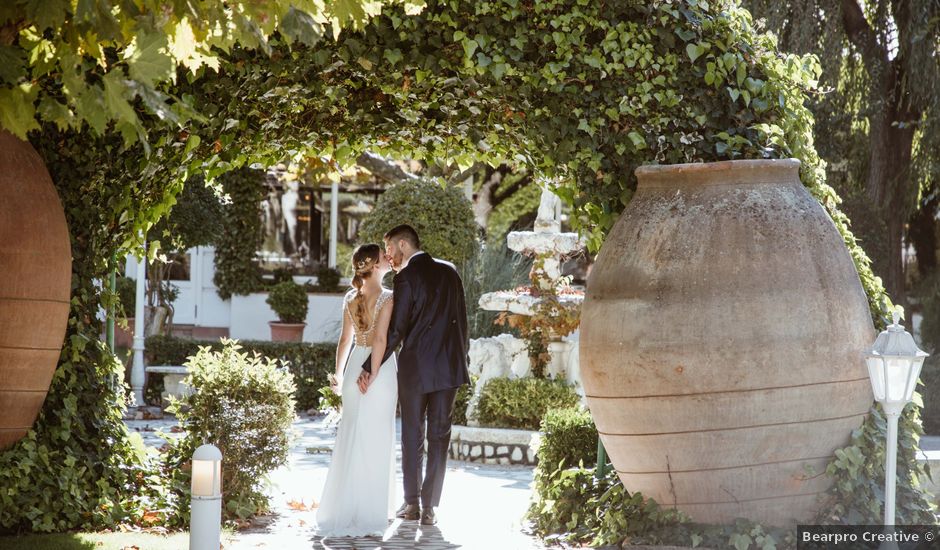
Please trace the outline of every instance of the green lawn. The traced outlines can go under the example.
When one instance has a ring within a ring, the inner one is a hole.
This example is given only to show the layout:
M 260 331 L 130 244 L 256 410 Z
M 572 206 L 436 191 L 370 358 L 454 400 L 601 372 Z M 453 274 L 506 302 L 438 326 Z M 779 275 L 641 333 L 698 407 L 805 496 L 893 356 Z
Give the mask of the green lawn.
M 140 533 L 85 533 L 17 536 L 10 537 L 0 536 L 0 550 L 121 550 L 135 547 L 141 550 L 184 550 L 188 548 L 189 540 L 188 532 L 165 535 Z M 223 532 L 222 543 L 226 544 L 232 539 L 231 534 Z

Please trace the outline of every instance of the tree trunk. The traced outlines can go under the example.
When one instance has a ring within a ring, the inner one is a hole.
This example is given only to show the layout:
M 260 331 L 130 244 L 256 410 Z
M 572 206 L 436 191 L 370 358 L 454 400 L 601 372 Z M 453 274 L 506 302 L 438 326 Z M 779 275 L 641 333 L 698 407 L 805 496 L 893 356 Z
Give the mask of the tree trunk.
M 500 171 L 493 169 L 486 172 L 484 182 L 479 190 L 474 197 L 472 208 L 477 224 L 486 229 L 488 223 L 489 217 L 495 205 L 493 203 L 494 188 L 501 182 L 503 175 Z
M 168 308 L 164 306 L 147 306 L 145 315 L 146 321 L 144 329 L 144 336 L 148 337 L 156 335 L 163 335 L 168 334 L 166 323 L 168 316 Z
M 363 152 L 357 159 L 357 164 L 367 169 L 377 177 L 391 183 L 395 183 L 405 180 L 412 180 L 419 179 L 419 176 L 408 172 L 404 170 L 393 161 L 370 152 Z
M 914 193 L 910 170 L 915 125 L 909 123 L 918 117 L 907 108 L 907 102 L 902 90 L 902 77 L 897 59 L 889 65 L 881 76 L 880 104 L 870 118 L 870 165 L 867 183 L 868 196 L 879 209 L 888 231 L 888 255 L 886 272 L 880 274 L 890 297 L 895 304 L 905 305 L 906 301 L 904 269 L 902 255 L 904 222 L 910 214 Z
M 920 209 L 912 216 L 909 222 L 908 235 L 916 253 L 918 272 L 922 279 L 935 271 L 937 266 L 936 214 L 940 205 L 940 197 L 935 196 L 921 205 Z

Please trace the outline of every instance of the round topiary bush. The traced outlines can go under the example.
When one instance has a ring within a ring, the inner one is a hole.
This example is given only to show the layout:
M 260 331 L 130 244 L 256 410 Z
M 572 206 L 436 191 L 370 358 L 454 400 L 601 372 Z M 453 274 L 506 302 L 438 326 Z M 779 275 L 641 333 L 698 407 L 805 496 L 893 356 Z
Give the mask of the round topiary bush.
M 304 323 L 308 312 L 308 301 L 307 294 L 303 287 L 291 280 L 279 283 L 270 290 L 269 295 L 266 300 L 267 303 L 277 315 L 280 321 L 284 323 Z
M 400 224 L 408 224 L 415 228 L 419 235 L 423 250 L 432 256 L 450 261 L 459 265 L 471 257 L 477 250 L 480 230 L 475 222 L 470 203 L 459 188 L 427 180 L 408 180 L 391 187 L 379 199 L 374 210 L 362 223 L 359 234 L 359 241 L 365 243 L 382 243 L 384 233 Z

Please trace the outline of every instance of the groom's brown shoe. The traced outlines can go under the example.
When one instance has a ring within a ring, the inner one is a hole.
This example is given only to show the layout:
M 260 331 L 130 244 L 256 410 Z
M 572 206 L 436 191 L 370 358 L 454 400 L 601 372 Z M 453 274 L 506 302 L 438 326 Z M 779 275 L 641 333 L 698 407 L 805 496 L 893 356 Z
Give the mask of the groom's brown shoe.
M 428 507 L 422 510 L 420 523 L 423 525 L 435 525 L 437 522 L 435 514 L 433 507 Z
M 404 503 L 398 510 L 396 513 L 396 518 L 401 518 L 407 520 L 415 520 L 419 519 L 421 513 L 419 506 L 416 504 L 412 504 Z

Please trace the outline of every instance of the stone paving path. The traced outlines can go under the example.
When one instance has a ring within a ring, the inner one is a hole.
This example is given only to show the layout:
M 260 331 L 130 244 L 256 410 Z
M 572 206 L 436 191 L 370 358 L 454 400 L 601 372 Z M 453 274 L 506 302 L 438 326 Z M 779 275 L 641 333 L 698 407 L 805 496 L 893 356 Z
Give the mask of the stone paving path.
M 322 417 L 303 417 L 294 424 L 298 436 L 291 450 L 289 464 L 271 474 L 268 492 L 272 498 L 272 514 L 256 521 L 252 527 L 238 532 L 234 540 L 225 542 L 224 550 L 272 549 L 276 550 L 313 549 L 336 550 L 397 549 L 441 550 L 450 549 L 491 550 L 535 550 L 545 548 L 538 540 L 523 533 L 522 517 L 528 505 L 533 472 L 531 468 L 520 466 L 480 465 L 450 460 L 441 505 L 438 509 L 438 524 L 432 527 L 422 526 L 416 521 L 395 520 L 382 538 L 376 537 L 323 539 L 316 536 L 314 525 L 316 506 L 325 481 L 335 434 Z M 139 430 L 147 445 L 159 445 L 163 442 L 150 430 L 156 426 L 166 431 L 176 422 L 171 420 L 127 421 L 132 430 Z M 401 475 L 399 471 L 396 486 L 396 502 L 401 502 Z

